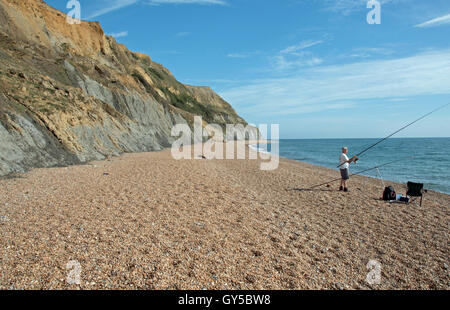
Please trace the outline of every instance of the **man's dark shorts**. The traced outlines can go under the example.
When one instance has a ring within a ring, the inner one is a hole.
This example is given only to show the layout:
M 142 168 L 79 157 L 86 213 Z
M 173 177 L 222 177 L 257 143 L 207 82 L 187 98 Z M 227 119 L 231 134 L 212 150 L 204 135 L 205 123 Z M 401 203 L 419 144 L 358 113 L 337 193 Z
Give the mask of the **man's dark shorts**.
M 344 180 L 348 180 L 350 179 L 349 174 L 349 169 L 340 169 L 342 179 Z

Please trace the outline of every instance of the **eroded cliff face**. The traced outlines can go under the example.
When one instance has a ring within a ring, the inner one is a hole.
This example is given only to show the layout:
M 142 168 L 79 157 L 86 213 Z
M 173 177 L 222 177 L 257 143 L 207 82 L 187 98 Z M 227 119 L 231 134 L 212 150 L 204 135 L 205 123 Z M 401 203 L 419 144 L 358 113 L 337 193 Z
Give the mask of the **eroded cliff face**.
M 145 55 L 131 52 L 123 45 L 117 43 L 112 37 L 106 36 L 98 23 L 92 22 L 71 25 L 66 22 L 66 15 L 50 7 L 41 0 L 0 0 L 0 175 L 25 171 L 33 167 L 45 167 L 72 164 L 101 159 L 127 152 L 155 151 L 170 146 L 175 138 L 170 136 L 172 125 L 183 123 L 192 126 L 194 115 L 203 116 L 204 125 L 209 123 L 226 124 L 247 124 L 230 105 L 208 87 L 197 87 L 180 84 L 168 70 Z M 252 139 L 257 139 L 257 130 L 253 129 L 245 136 Z

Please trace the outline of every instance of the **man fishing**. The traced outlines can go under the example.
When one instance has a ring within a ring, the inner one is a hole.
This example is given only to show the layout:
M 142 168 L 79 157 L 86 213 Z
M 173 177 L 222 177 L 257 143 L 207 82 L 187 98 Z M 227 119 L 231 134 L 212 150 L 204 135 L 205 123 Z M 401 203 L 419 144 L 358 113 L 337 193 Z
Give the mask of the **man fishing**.
M 342 153 L 340 157 L 340 164 L 341 182 L 340 191 L 348 192 L 347 182 L 350 178 L 349 167 L 350 169 L 350 163 L 355 162 L 355 164 L 358 159 L 357 156 L 352 157 L 354 158 L 349 159 L 347 155 L 348 151 L 348 147 L 343 147 L 342 149 Z
M 341 174 L 341 182 L 340 191 L 344 191 L 348 192 L 347 182 L 350 178 L 349 171 L 350 163 L 354 162 L 356 163 L 359 159 L 359 157 L 371 149 L 412 125 L 416 123 L 434 113 L 450 105 L 450 102 L 444 105 L 437 108 L 414 121 L 401 128 L 388 136 L 378 141 L 365 149 L 350 159 L 349 159 L 347 155 L 348 151 L 348 147 L 343 147 L 341 156 L 340 157 L 340 165 L 337 167 L 340 168 Z M 364 170 L 352 175 L 359 175 L 364 172 L 370 171 L 384 166 L 393 164 L 398 161 L 395 161 Z M 336 182 L 340 178 L 323 183 L 313 186 L 309 188 L 311 190 L 325 185 L 329 186 L 329 182 Z

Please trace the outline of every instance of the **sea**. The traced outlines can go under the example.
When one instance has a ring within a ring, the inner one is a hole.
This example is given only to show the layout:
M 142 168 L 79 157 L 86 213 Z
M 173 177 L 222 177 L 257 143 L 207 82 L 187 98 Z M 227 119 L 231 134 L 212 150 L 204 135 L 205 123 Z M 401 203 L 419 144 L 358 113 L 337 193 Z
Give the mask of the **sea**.
M 450 194 L 450 138 L 391 138 L 379 144 L 362 155 L 356 165 L 351 164 L 351 174 L 389 162 L 398 161 L 389 165 L 361 174 L 372 177 L 384 180 L 387 185 L 391 181 L 402 183 L 410 181 L 426 184 L 424 188 Z M 291 139 L 279 141 L 279 156 L 338 170 L 339 158 L 343 146 L 347 146 L 349 150 L 349 158 L 357 154 L 381 139 Z M 260 152 L 272 152 L 272 144 L 261 144 L 257 147 Z

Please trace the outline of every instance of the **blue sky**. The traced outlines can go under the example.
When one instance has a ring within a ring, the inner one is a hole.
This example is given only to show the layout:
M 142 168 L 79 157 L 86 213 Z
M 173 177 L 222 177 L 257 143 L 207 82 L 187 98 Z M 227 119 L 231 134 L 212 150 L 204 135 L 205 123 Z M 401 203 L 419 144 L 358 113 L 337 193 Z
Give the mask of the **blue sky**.
M 132 50 L 148 54 L 153 60 L 163 64 L 183 83 L 211 87 L 222 96 L 249 122 L 254 124 L 279 123 L 281 138 L 327 138 L 382 137 L 450 100 L 450 0 L 381 0 L 381 25 L 368 25 L 366 17 L 369 12 L 366 0 L 96 0 L 81 0 L 82 19 L 100 21 L 106 33 L 113 35 Z M 450 107 L 403 131 L 398 137 L 450 137 Z M 66 0 L 47 0 L 50 5 L 67 13 Z

